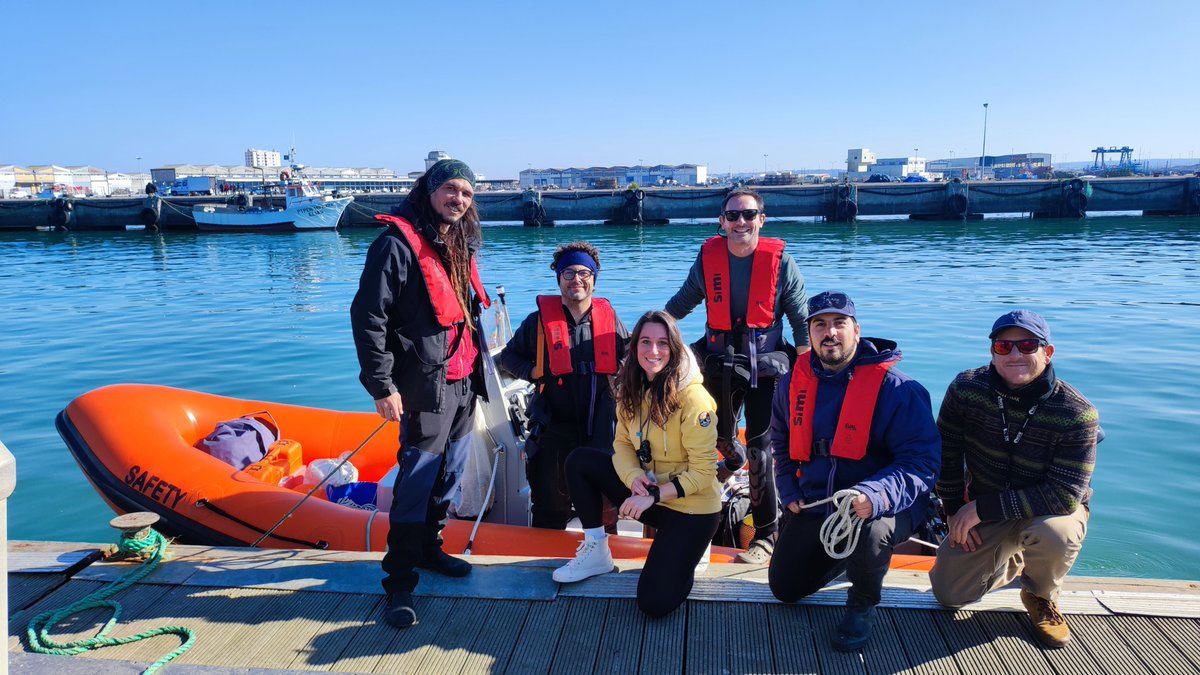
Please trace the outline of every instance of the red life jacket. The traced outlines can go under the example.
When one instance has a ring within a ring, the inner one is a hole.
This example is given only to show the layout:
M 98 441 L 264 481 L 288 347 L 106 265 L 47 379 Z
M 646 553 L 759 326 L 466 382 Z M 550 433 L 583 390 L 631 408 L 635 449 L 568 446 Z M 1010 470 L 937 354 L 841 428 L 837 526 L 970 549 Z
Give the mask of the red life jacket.
M 776 288 L 781 257 L 786 244 L 783 240 L 771 238 L 760 238 L 753 255 L 746 321 L 746 326 L 757 329 L 768 328 L 774 323 Z M 710 328 L 720 331 L 730 331 L 734 328 L 729 294 L 730 288 L 730 267 L 728 257 L 728 246 L 725 237 L 713 236 L 702 245 L 702 271 L 705 281 L 707 321 Z
M 550 370 L 553 375 L 559 376 L 573 372 L 570 350 L 569 331 L 561 296 L 542 295 L 537 298 L 541 321 L 541 330 L 548 344 Z M 591 312 L 592 340 L 596 374 L 615 374 L 618 368 L 617 357 L 616 316 L 609 302 L 601 298 L 593 298 Z M 541 378 L 544 373 L 541 363 L 541 346 L 532 376 L 535 380 Z
M 855 366 L 848 384 L 830 451 L 831 456 L 860 461 L 866 453 L 874 410 L 885 375 L 900 359 L 894 359 L 883 363 Z M 810 461 L 813 442 L 813 420 L 819 379 L 807 364 L 793 369 L 788 395 L 789 429 L 789 454 L 792 459 L 802 462 Z
M 375 218 L 386 223 L 398 230 L 407 242 L 415 255 L 431 299 L 436 319 L 441 326 L 448 327 L 464 321 L 466 317 L 444 266 L 438 254 L 431 244 L 405 219 L 393 216 L 379 215 Z M 485 309 L 490 306 L 490 301 L 480 277 L 474 256 L 470 260 L 470 284 Z

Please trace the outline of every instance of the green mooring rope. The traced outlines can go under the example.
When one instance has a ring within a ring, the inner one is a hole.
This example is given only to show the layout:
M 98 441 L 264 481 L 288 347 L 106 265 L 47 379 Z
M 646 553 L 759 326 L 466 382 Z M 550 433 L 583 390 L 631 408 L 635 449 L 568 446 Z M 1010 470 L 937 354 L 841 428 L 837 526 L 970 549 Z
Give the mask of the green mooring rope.
M 124 539 L 119 544 L 119 552 L 135 556 L 147 556 L 139 567 L 95 592 L 64 608 L 43 613 L 30 621 L 26 632 L 32 650 L 39 653 L 57 655 L 73 655 L 110 646 L 130 643 L 165 634 L 176 634 L 186 639 L 182 645 L 153 663 L 143 673 L 153 673 L 189 649 L 195 642 L 194 632 L 188 628 L 172 626 L 157 628 L 127 637 L 111 638 L 106 636 L 120 619 L 122 608 L 119 603 L 108 598 L 139 581 L 155 569 L 166 551 L 168 541 L 156 531 L 150 530 L 150 535 L 140 540 Z M 72 615 L 97 607 L 108 607 L 114 613 L 94 637 L 71 642 L 56 642 L 49 634 L 49 630 Z

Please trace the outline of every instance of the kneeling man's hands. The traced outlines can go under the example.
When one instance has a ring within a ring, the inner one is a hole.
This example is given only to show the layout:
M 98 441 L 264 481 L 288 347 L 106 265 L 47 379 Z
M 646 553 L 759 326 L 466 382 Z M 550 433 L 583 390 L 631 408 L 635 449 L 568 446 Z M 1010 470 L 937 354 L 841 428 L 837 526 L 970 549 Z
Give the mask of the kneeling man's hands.
M 631 519 L 636 519 L 640 517 L 644 511 L 651 507 L 654 503 L 654 498 L 651 496 L 640 496 L 634 495 L 626 499 L 617 510 L 620 517 Z
M 960 546 L 967 552 L 973 552 L 983 542 L 975 528 L 981 521 L 978 515 L 976 503 L 972 501 L 966 504 L 948 518 L 949 537 L 951 547 Z
M 873 514 L 873 506 L 870 500 L 865 494 L 860 493 L 852 499 L 851 505 L 858 517 L 863 520 L 869 520 Z

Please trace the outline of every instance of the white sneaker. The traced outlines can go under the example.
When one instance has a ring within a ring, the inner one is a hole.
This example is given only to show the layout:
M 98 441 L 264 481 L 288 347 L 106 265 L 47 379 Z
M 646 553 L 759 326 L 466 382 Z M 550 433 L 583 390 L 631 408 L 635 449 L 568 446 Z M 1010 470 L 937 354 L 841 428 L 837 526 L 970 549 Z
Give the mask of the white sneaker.
M 575 557 L 565 565 L 555 570 L 552 575 L 553 580 L 559 583 L 577 582 L 590 577 L 611 572 L 614 568 L 613 560 L 606 537 L 602 539 L 583 539 L 578 546 Z
M 706 547 L 700 560 L 695 567 L 695 574 L 699 575 L 705 572 L 709 568 L 712 545 L 711 541 Z

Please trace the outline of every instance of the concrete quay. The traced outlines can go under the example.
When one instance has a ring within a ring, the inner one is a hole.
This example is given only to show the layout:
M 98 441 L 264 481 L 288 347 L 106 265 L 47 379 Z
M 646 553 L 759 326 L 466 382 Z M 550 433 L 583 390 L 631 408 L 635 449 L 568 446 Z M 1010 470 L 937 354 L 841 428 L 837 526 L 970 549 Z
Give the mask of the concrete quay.
M 1200 175 L 1189 176 L 924 183 L 838 183 L 804 186 L 765 186 L 757 189 L 764 195 L 768 216 L 779 219 L 820 217 L 832 222 L 853 222 L 860 216 L 906 215 L 919 220 L 964 220 L 999 213 L 1024 213 L 1036 218 L 1082 218 L 1089 212 L 1140 211 L 1147 215 L 1200 215 Z M 614 224 L 661 224 L 680 219 L 715 218 L 728 188 L 653 188 L 634 190 L 569 190 L 477 193 L 475 201 L 484 222 L 520 222 L 533 226 L 569 221 L 601 221 Z M 0 230 L 62 229 L 69 230 L 125 229 L 129 225 L 143 225 L 150 229 L 196 229 L 191 215 L 192 205 L 230 199 L 217 197 L 123 198 L 0 200 Z M 390 213 L 406 197 L 402 194 L 362 194 L 344 211 L 339 227 L 377 227 L 374 215 Z M 259 197 L 255 200 L 282 207 L 282 197 Z

